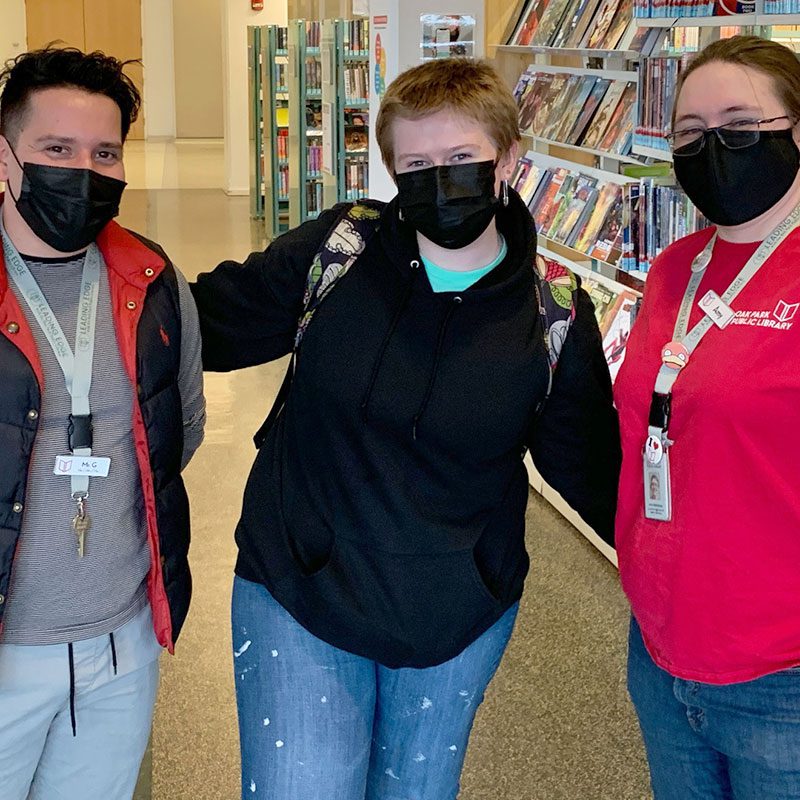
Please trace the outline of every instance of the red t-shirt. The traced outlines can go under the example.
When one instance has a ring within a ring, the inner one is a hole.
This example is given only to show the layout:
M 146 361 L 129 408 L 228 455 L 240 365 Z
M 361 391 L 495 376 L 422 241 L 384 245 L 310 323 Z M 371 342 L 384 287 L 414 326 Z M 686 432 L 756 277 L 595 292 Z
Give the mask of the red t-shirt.
M 675 677 L 717 684 L 744 681 L 800 664 L 800 312 L 800 229 L 791 233 L 732 304 L 737 318 L 724 330 L 710 329 L 675 382 L 669 436 L 675 442 L 670 452 L 673 509 L 671 523 L 644 518 L 642 449 L 647 436 L 648 412 L 664 345 L 671 341 L 679 307 L 689 282 L 691 261 L 707 243 L 713 231 L 707 229 L 677 241 L 657 259 L 648 278 L 642 310 L 630 337 L 627 355 L 616 382 L 615 395 L 621 419 L 623 458 L 616 536 L 622 584 L 655 662 Z M 696 299 L 712 288 L 721 296 L 758 246 L 718 241 Z M 703 315 L 695 302 L 690 327 Z

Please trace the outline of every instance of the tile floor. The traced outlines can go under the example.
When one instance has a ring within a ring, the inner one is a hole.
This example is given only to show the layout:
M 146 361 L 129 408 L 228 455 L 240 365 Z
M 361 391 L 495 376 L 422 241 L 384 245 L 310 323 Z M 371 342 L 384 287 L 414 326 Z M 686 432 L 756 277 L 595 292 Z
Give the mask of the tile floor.
M 477 719 L 464 776 L 461 800 L 645 800 L 650 797 L 642 748 L 624 684 L 624 652 L 628 611 L 613 567 L 544 501 L 532 495 L 528 511 L 528 539 L 533 565 L 513 641 Z M 235 550 L 233 538 L 244 482 L 255 453 L 250 438 L 267 412 L 285 367 L 279 363 L 230 374 L 210 374 L 205 378 L 209 412 L 206 442 L 185 473 L 193 506 L 193 542 L 191 556 L 195 588 L 193 606 L 174 657 L 165 657 L 152 744 L 152 800 L 232 800 L 239 797 L 238 756 L 230 648 L 229 605 Z M 121 222 L 160 242 L 190 279 L 226 258 L 240 259 L 262 242 L 259 227 L 249 220 L 249 200 L 223 194 L 221 144 L 213 142 L 180 142 L 176 144 L 129 144 L 126 157 L 130 186 L 124 198 Z

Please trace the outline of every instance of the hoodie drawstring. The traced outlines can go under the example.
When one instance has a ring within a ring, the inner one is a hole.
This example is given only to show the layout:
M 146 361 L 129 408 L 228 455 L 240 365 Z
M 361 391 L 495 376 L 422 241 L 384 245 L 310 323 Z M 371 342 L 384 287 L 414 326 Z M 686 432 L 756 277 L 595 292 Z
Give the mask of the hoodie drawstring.
M 76 721 L 75 698 L 75 671 L 74 660 L 73 645 L 70 641 L 68 644 L 68 653 L 70 680 L 70 714 L 73 737 L 76 737 Z
M 440 325 L 434 358 L 425 394 L 418 410 L 413 420 L 412 433 L 415 442 L 417 439 L 418 426 L 426 410 L 434 389 L 445 338 L 448 326 L 453 314 L 462 301 L 461 296 L 456 296 L 450 305 Z
M 402 299 L 396 310 L 375 360 L 368 385 L 361 408 L 364 422 L 368 422 L 368 409 L 371 398 L 384 357 L 386 351 L 402 315 L 406 309 L 412 294 L 416 278 L 419 273 L 420 265 L 418 260 L 411 261 L 412 275 L 408 282 Z

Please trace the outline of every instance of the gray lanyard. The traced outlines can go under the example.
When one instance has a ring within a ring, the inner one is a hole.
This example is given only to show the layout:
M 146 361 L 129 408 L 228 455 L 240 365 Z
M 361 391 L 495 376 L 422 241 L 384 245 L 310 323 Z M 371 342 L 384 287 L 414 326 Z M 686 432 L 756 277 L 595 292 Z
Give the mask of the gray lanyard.
M 683 298 L 674 330 L 673 339 L 683 345 L 690 356 L 714 324 L 707 315 L 689 331 L 688 323 L 698 290 L 710 261 L 717 236 L 716 232 L 702 252 L 692 262 L 692 275 Z M 726 305 L 730 305 L 784 240 L 793 232 L 800 222 L 800 205 L 770 233 L 743 267 L 721 298 Z M 681 371 L 663 364 L 657 376 L 649 427 L 649 436 L 658 436 L 668 445 L 666 434 L 670 409 L 670 394 Z
M 84 262 L 79 304 L 74 354 L 57 319 L 34 277 L 5 231 L 0 217 L 0 231 L 8 274 L 30 309 L 53 350 L 64 375 L 67 390 L 71 398 L 71 413 L 69 421 L 69 446 L 74 455 L 87 456 L 92 454 L 91 413 L 89 394 L 91 386 L 101 265 L 101 258 L 98 248 L 93 243 L 87 250 Z M 89 476 L 71 475 L 72 496 L 76 501 L 88 498 Z

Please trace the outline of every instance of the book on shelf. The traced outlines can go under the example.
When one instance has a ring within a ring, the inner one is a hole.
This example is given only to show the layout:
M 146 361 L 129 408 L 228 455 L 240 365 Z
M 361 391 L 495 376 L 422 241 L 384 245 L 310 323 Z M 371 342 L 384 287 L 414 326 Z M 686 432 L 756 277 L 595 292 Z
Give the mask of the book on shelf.
M 688 56 L 682 56 L 645 58 L 641 60 L 638 93 L 638 103 L 639 115 L 634 134 L 634 147 L 642 146 L 663 151 L 668 154 L 670 147 L 664 135 L 671 129 L 671 119 L 674 99 L 680 74 L 686 66 Z
M 369 24 L 367 20 L 360 19 L 346 21 L 345 30 L 344 52 L 345 58 L 351 57 L 361 57 L 369 55 Z
M 518 80 L 515 92 L 519 108 L 520 129 L 531 135 L 556 142 L 598 150 L 618 155 L 628 155 L 632 148 L 636 94 L 636 83 L 567 72 L 555 74 L 536 70 L 536 65 L 530 65 Z
M 319 48 L 321 41 L 321 23 L 318 21 L 305 21 L 306 39 L 306 47 L 311 48 Z
M 757 3 L 753 0 L 634 0 L 634 16 L 655 18 L 727 16 L 731 15 L 756 13 Z M 765 0 L 764 7 L 764 13 L 796 13 L 800 8 L 799 0 Z
M 590 49 L 596 49 L 613 50 L 618 46 L 631 20 L 633 4 L 631 0 L 602 0 L 601 4 L 586 40 L 586 47 Z
M 522 187 L 521 195 L 528 205 L 540 235 L 575 249 L 592 258 L 598 258 L 609 263 L 615 263 L 621 254 L 623 237 L 622 226 L 622 185 L 581 172 L 577 163 L 574 169 L 557 166 L 546 168 L 537 163 L 536 153 L 530 150 L 519 162 L 515 176 L 514 188 Z
M 530 0 L 524 6 L 508 44 L 520 46 L 536 46 L 566 48 L 582 48 L 607 50 L 622 49 L 633 35 L 631 21 L 634 0 Z
M 625 356 L 627 344 L 631 329 L 640 308 L 641 298 L 637 293 L 618 284 L 613 285 L 593 276 L 581 276 L 582 286 L 593 303 L 595 315 L 600 331 L 605 357 L 613 380 L 616 378 Z
M 708 227 L 709 223 L 697 210 L 678 186 L 664 184 L 660 178 L 642 178 L 639 182 L 625 185 L 623 219 L 624 227 L 623 252 L 620 268 L 629 271 L 648 272 L 655 258 L 671 243 L 698 230 Z
M 611 121 L 613 115 L 622 98 L 624 92 L 629 85 L 627 82 L 613 81 L 609 87 L 588 126 L 585 134 L 581 141 L 582 146 L 593 149 L 597 149 Z
M 641 305 L 641 298 L 632 291 L 627 289 L 620 292 L 611 308 L 604 316 L 601 331 L 605 358 L 613 381 L 615 380 L 625 358 L 628 340 L 634 323 Z

